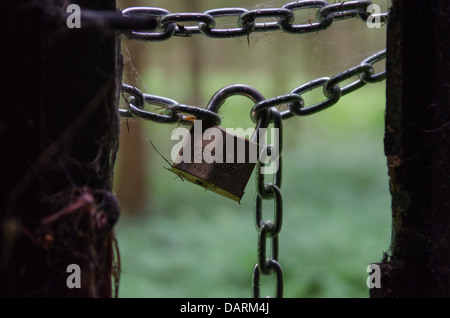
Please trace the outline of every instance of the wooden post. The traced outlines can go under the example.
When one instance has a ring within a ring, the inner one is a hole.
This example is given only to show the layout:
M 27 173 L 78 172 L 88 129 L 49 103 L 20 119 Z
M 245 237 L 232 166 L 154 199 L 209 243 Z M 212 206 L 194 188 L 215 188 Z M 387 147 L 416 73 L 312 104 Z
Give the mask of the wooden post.
M 392 197 L 392 236 L 390 256 L 380 263 L 381 273 L 381 289 L 371 288 L 371 297 L 450 297 L 450 76 L 450 38 L 447 31 L 450 27 L 450 7 L 447 0 L 437 0 L 432 2 L 421 0 L 394 0 L 388 27 L 387 50 L 387 99 L 385 145 L 390 181 L 390 189 Z
M 1 180 L 0 203 L 0 287 L 0 297 L 110 297 L 112 293 L 114 225 L 119 213 L 117 202 L 111 192 L 114 164 L 118 141 L 118 120 L 117 109 L 121 77 L 119 41 L 115 33 L 104 29 L 69 29 L 65 22 L 66 8 L 61 1 L 5 0 L 2 4 L 0 16 L 3 43 L 0 62 L 4 81 L 1 86 L 0 137 L 2 153 L 0 157 Z M 75 2 L 82 8 L 97 10 L 115 10 L 115 0 L 80 0 Z M 52 7 L 58 11 L 47 10 Z

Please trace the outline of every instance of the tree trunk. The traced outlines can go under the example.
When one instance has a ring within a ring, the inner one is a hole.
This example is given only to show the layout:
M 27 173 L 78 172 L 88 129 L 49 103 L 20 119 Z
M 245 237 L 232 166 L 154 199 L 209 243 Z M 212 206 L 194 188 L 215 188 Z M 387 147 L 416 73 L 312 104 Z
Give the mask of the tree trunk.
M 111 192 L 113 167 L 118 143 L 118 122 L 117 109 L 121 75 L 119 41 L 114 32 L 103 29 L 68 29 L 65 18 L 67 1 L 48 0 L 44 1 L 8 0 L 3 2 L 0 17 L 3 42 L 1 64 L 4 81 L 1 86 L 0 135 L 2 154 L 0 158 L 1 179 L 0 224 L 2 232 L 0 247 L 0 297 L 111 297 L 114 251 L 114 234 L 112 228 L 119 215 L 118 203 Z M 101 10 L 115 10 L 115 0 L 80 0 L 75 2 L 82 8 Z M 76 273 L 80 274 L 80 288 L 71 288 L 77 281 Z M 79 265 L 80 272 L 71 269 L 70 264 Z
M 392 237 L 390 257 L 379 264 L 381 268 L 381 289 L 372 288 L 371 297 L 450 297 L 450 291 L 450 103 L 450 39 L 446 30 L 450 30 L 450 7 L 447 0 L 437 0 L 432 3 L 422 0 L 397 0 L 393 2 L 388 28 L 387 53 L 387 100 L 385 146 L 390 179 L 390 189 L 392 197 Z

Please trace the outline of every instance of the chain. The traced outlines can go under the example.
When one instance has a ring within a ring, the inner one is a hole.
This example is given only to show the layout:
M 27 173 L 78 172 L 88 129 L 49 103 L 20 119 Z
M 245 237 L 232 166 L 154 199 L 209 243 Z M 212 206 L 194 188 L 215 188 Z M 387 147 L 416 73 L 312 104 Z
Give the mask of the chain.
M 369 83 L 376 83 L 384 80 L 386 75 L 384 70 L 376 74 L 373 65 L 386 57 L 386 50 L 382 50 L 364 60 L 358 65 L 348 69 L 331 77 L 320 77 L 295 88 L 288 94 L 282 95 L 268 99 L 261 99 L 252 107 L 250 115 L 252 119 L 256 124 L 259 113 L 283 104 L 287 104 L 287 110 L 280 112 L 281 119 L 283 120 L 297 116 L 304 116 L 319 112 L 336 104 L 341 97 L 362 87 Z M 138 88 L 124 83 L 121 88 L 124 94 L 128 95 L 127 99 L 128 109 L 119 108 L 120 116 L 125 117 L 138 117 L 160 123 L 191 123 L 193 117 L 210 121 L 220 126 L 221 120 L 218 114 L 210 109 L 218 109 L 228 96 L 236 94 L 248 95 L 256 89 L 238 84 L 229 85 L 216 92 L 209 102 L 206 109 L 195 106 L 183 105 L 172 99 L 155 95 L 142 93 Z M 302 94 L 321 87 L 325 99 L 313 105 L 306 106 Z M 165 115 L 145 110 L 145 104 L 161 106 L 165 109 Z M 338 84 L 353 77 L 359 77 L 355 81 L 342 87 Z
M 371 14 L 366 11 L 372 2 L 368 0 L 344 1 L 331 4 L 324 0 L 301 0 L 287 3 L 280 8 L 267 8 L 250 10 L 238 7 L 222 8 L 208 10 L 202 13 L 188 12 L 172 13 L 165 9 L 154 7 L 132 7 L 119 11 L 109 11 L 82 9 L 80 15 L 82 28 L 100 28 L 104 30 L 115 30 L 121 32 L 129 39 L 147 41 L 162 41 L 167 40 L 173 36 L 187 37 L 200 34 L 213 38 L 230 38 L 246 36 L 253 32 L 271 32 L 281 30 L 285 32 L 297 34 L 315 32 L 326 29 L 336 20 L 358 18 L 365 22 L 370 17 L 379 18 L 382 23 L 387 23 L 388 13 Z M 70 14 L 60 7 L 37 2 L 30 5 L 40 9 L 44 8 L 45 18 L 52 23 L 64 25 Z M 297 11 L 315 10 L 317 23 L 309 20 L 304 24 L 295 24 Z M 217 28 L 217 20 L 225 17 L 237 17 L 236 27 L 231 28 Z
M 172 13 L 165 9 L 153 7 L 131 7 L 122 11 L 123 16 L 136 18 L 147 17 L 149 21 L 156 22 L 156 27 L 145 32 L 131 28 L 123 34 L 130 39 L 144 41 L 165 41 L 173 36 L 188 37 L 200 34 L 213 38 L 230 38 L 248 36 L 253 32 L 271 32 L 281 30 L 285 32 L 297 34 L 315 32 L 326 29 L 336 20 L 342 20 L 356 17 L 365 22 L 370 15 L 366 10 L 373 3 L 368 0 L 347 1 L 331 4 L 323 0 L 306 0 L 290 2 L 279 8 L 267 8 L 251 10 L 237 7 L 212 9 L 201 13 L 184 12 L 178 13 Z M 296 12 L 312 9 L 316 11 L 317 23 L 310 20 L 305 24 L 295 24 Z M 232 28 L 218 28 L 217 20 L 224 17 L 237 17 L 237 25 Z M 372 14 L 372 16 L 380 18 L 380 22 L 387 22 L 388 13 Z M 184 25 L 186 24 L 197 24 L 195 25 Z
M 253 282 L 253 296 L 260 299 L 260 275 L 270 275 L 275 272 L 276 278 L 276 285 L 275 296 L 280 299 L 283 295 L 283 273 L 281 265 L 278 262 L 278 247 L 279 241 L 278 237 L 281 230 L 283 217 L 283 203 L 281 190 L 282 170 L 281 157 L 283 136 L 282 135 L 282 120 L 280 112 L 272 107 L 269 114 L 269 122 L 273 122 L 275 136 L 274 140 L 279 144 L 275 146 L 273 145 L 266 146 L 265 150 L 261 155 L 256 166 L 256 188 L 255 201 L 254 205 L 255 209 L 255 225 L 258 232 L 257 261 L 256 265 L 254 266 L 252 278 Z M 274 220 L 262 220 L 263 200 L 274 200 Z M 262 169 L 266 166 L 265 159 L 266 155 L 271 157 L 270 163 L 276 165 L 273 179 L 273 183 L 265 183 L 265 174 Z M 271 250 L 270 257 L 267 257 L 267 240 L 271 238 Z M 260 141 L 262 136 L 258 136 Z

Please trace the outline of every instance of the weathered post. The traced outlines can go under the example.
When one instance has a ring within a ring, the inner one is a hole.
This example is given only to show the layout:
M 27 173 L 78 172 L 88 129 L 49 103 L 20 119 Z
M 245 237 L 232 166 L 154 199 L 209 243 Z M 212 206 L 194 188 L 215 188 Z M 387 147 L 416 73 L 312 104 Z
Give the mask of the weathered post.
M 3 83 L 1 87 L 0 129 L 1 153 L 0 159 L 1 179 L 0 204 L 0 295 L 4 297 L 110 297 L 112 293 L 114 225 L 119 213 L 117 202 L 111 192 L 113 167 L 118 143 L 118 120 L 117 109 L 121 75 L 119 41 L 115 33 L 105 28 L 68 28 L 66 24 L 66 1 L 49 0 L 45 1 L 7 0 L 2 2 L 0 14 L 2 41 L 1 60 Z M 115 10 L 115 0 L 79 0 L 74 2 L 82 8 L 97 10 Z
M 450 6 L 447 0 L 428 1 L 418 0 L 393 0 L 388 27 L 387 48 L 387 99 L 385 145 L 390 181 L 390 189 L 392 197 L 392 236 L 390 256 L 379 264 L 381 269 L 381 289 L 371 288 L 371 297 L 450 297 L 450 75 L 450 38 L 447 33 L 450 28 Z

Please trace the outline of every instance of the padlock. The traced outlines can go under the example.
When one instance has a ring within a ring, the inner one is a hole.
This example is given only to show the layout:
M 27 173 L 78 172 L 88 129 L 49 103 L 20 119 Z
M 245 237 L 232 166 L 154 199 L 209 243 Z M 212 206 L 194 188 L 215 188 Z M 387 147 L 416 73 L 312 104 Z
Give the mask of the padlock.
M 257 126 L 250 139 L 240 137 L 211 123 L 207 121 L 199 128 L 195 121 L 184 144 L 171 168 L 173 172 L 182 178 L 199 185 L 206 189 L 239 202 L 244 194 L 245 188 L 257 162 L 260 152 L 258 141 L 260 127 L 267 127 L 269 118 L 268 110 L 262 112 Z M 207 106 L 207 111 L 217 113 L 219 109 L 224 103 L 226 99 L 234 95 L 241 95 L 251 99 L 255 104 L 265 99 L 254 87 L 242 84 L 233 84 L 222 88 L 212 97 Z M 211 155 L 215 160 L 209 160 L 203 156 L 215 139 L 203 138 L 211 127 L 217 136 L 221 136 L 221 147 L 213 147 L 214 154 L 211 150 Z M 189 155 L 183 152 L 189 148 Z
M 254 168 L 258 157 L 258 145 L 254 142 L 231 133 L 218 126 L 208 126 L 199 128 L 195 125 L 201 125 L 201 121 L 196 120 L 180 151 L 178 156 L 171 168 L 171 171 L 183 179 L 201 186 L 207 190 L 214 192 L 240 203 L 240 201 L 245 191 L 246 186 Z

